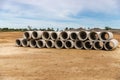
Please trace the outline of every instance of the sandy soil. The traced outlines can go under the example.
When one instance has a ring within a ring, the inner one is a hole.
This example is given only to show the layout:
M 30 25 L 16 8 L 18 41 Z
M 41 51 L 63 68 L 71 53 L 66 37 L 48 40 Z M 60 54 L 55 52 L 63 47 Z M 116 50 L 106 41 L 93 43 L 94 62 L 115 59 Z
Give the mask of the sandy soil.
M 120 80 L 120 47 L 113 51 L 92 50 L 86 50 L 66 49 L 42 49 L 30 48 L 16 47 L 15 44 L 15 39 L 18 38 L 22 36 L 22 33 L 20 32 L 0 32 L 0 80 Z M 115 38 L 119 39 L 120 35 L 118 34 L 114 36 L 116 37 Z

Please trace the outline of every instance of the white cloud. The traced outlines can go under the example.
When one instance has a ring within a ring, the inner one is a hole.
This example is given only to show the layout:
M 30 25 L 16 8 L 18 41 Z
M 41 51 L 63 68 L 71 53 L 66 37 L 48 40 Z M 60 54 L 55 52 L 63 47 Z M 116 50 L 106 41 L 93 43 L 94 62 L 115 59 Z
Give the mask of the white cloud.
M 18 0 L 20 1 L 16 1 L 18 2 L 26 4 L 30 4 L 31 5 L 36 6 L 37 9 L 41 9 L 47 12 L 54 13 L 54 14 L 60 16 L 58 15 L 63 15 L 67 16 L 67 14 L 73 14 L 75 15 L 79 12 L 83 12 L 81 11 L 88 10 L 98 12 L 106 13 L 110 13 L 113 12 L 111 13 L 117 12 L 119 8 L 118 5 L 118 0 L 88 0 L 90 1 L 86 0 L 50 0 L 52 1 L 46 0 L 30 0 L 32 1 L 26 0 Z M 17 0 L 13 0 L 15 1 Z
M 119 10 L 120 6 L 119 5 L 120 1 L 118 0 L 1 0 L 0 3 L 0 9 L 5 10 L 7 11 L 5 12 L 0 12 L 0 15 L 3 20 L 1 20 L 1 24 L 5 23 L 12 24 L 21 24 L 25 25 L 30 24 L 28 25 L 33 25 L 37 26 L 47 24 L 49 27 L 51 24 L 55 26 L 58 26 L 62 24 L 62 26 L 72 26 L 74 25 L 79 26 L 81 24 L 85 25 L 86 24 L 90 25 L 97 24 L 95 25 L 103 23 L 104 24 L 103 22 L 95 19 L 86 18 L 86 17 L 81 19 L 77 18 L 73 18 L 69 15 L 81 15 L 79 14 L 85 11 L 89 11 L 93 12 L 98 13 L 109 15 L 119 15 L 120 11 Z M 64 20 L 69 22 L 60 22 Z M 69 21 L 73 21 L 75 23 L 72 23 Z M 25 21 L 25 18 L 29 18 L 27 19 Z M 27 20 L 30 19 L 32 20 Z M 9 20 L 11 21 L 8 21 Z M 90 23 L 91 21 L 91 24 Z
M 58 16 L 59 18 L 59 16 L 63 17 L 60 15 L 66 16 L 70 14 L 76 15 L 76 14 L 85 10 L 88 10 L 97 12 L 108 13 L 113 12 L 111 13 L 117 12 L 118 7 L 117 2 L 119 1 L 115 0 L 88 0 L 90 1 L 86 0 L 49 0 L 51 1 L 47 0 L 29 0 L 31 1 L 27 0 L 7 0 L 8 2 L 7 4 L 9 5 L 3 4 L 7 6 L 3 6 L 8 8 L 9 7 L 11 11 L 13 11 L 17 9 L 17 10 L 21 10 L 19 8 L 22 6 L 19 6 L 11 4 L 9 3 L 14 3 L 14 2 L 32 5 L 33 6 L 37 9 L 33 10 L 35 9 L 32 9 L 33 13 L 34 12 L 36 11 L 34 10 L 39 10 L 35 12 L 37 12 L 40 14 L 41 10 L 45 12 L 50 12 L 48 13 L 44 13 L 47 14 L 53 14 Z

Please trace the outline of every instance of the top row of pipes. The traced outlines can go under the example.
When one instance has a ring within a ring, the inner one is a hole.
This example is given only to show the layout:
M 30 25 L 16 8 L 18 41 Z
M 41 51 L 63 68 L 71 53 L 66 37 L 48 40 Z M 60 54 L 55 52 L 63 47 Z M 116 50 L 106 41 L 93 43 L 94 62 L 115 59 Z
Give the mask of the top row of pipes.
M 88 39 L 92 41 L 97 40 L 103 40 L 101 41 L 113 39 L 113 34 L 111 32 L 105 31 L 101 32 L 91 31 L 92 32 L 86 31 L 63 31 L 59 32 L 51 31 L 28 31 L 24 32 L 24 35 L 23 35 L 25 39 L 40 39 L 49 40 L 50 39 L 55 40 L 59 39 L 64 40 L 72 39 L 70 40 L 78 40 L 76 39 L 83 41 L 88 40 Z

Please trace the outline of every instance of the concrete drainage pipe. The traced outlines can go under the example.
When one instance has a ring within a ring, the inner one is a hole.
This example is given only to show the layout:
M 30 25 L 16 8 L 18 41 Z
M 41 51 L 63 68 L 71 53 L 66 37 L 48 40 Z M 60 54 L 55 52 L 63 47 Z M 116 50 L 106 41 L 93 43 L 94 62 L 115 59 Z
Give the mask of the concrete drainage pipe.
M 33 39 L 38 39 L 42 38 L 42 35 L 43 31 L 33 31 L 32 36 Z
M 46 45 L 46 41 L 44 40 L 40 40 L 36 41 L 36 44 L 38 48 L 44 48 Z
M 86 50 L 89 50 L 93 48 L 93 43 L 91 41 L 87 40 L 88 41 L 85 41 L 83 45 Z
M 24 40 L 21 40 L 22 46 L 25 47 L 29 47 L 30 46 L 30 42 L 26 39 L 22 39 Z
M 78 49 L 82 49 L 83 47 L 83 42 L 79 40 L 76 40 L 74 44 L 75 48 Z
M 77 32 L 71 32 L 70 34 L 70 38 L 71 40 L 75 40 L 79 38 L 78 37 Z
M 119 43 L 116 39 L 111 39 L 113 40 L 109 40 L 105 42 L 104 46 L 105 50 L 112 50 L 116 48 L 118 48 L 116 47 L 120 44 Z
M 65 48 L 69 49 L 74 47 L 74 42 L 72 40 L 68 40 L 66 41 L 65 42 Z
M 99 38 L 99 34 L 100 32 L 91 31 L 88 36 L 89 38 L 89 40 L 98 40 Z
M 60 39 L 59 38 L 60 32 L 51 32 L 51 39 L 54 40 Z
M 32 32 L 34 31 L 26 31 L 25 33 L 24 31 L 23 37 L 26 39 L 32 39 Z
M 50 38 L 50 36 L 51 32 L 49 31 L 43 31 L 42 35 L 42 39 L 47 40 L 51 39 Z
M 55 43 L 55 48 L 60 49 L 64 48 L 65 43 L 63 42 L 65 41 L 60 40 L 56 40 Z
M 61 40 L 65 40 L 69 39 L 70 33 L 69 31 L 64 31 L 60 33 L 60 38 Z
M 104 48 L 104 44 L 103 41 L 96 40 L 96 42 L 95 40 L 93 46 L 95 50 L 102 50 Z
M 113 34 L 110 32 L 106 32 L 108 31 L 104 32 L 100 32 L 100 36 L 99 34 L 100 40 L 108 40 L 113 39 Z
M 20 42 L 24 39 L 22 38 L 18 39 L 16 39 L 16 45 L 17 47 L 21 47 L 22 46 L 22 42 Z
M 46 43 L 46 47 L 49 48 L 53 48 L 55 46 L 55 42 L 52 40 L 47 40 Z
M 30 42 L 30 47 L 35 48 L 37 47 L 36 40 L 35 39 L 31 39 Z
M 88 39 L 88 36 L 89 32 L 87 31 L 81 31 L 79 32 L 78 33 L 78 39 L 82 41 L 84 41 Z

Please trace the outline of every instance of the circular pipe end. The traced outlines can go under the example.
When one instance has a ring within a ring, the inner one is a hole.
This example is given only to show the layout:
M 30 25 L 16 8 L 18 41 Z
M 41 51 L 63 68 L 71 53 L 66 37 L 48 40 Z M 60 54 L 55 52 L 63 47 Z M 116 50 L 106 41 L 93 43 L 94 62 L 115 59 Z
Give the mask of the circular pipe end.
M 37 41 L 33 39 L 31 40 L 30 41 L 30 47 L 35 48 L 37 47 L 36 42 Z
M 96 32 L 93 31 L 89 33 L 89 39 L 92 40 L 98 40 L 99 38 L 99 34 Z
M 54 46 L 54 41 L 52 40 L 47 40 L 46 43 L 46 47 L 49 48 L 53 48 Z
M 71 40 L 75 40 L 79 37 L 77 37 L 77 33 L 75 32 L 71 32 L 70 37 Z
M 69 36 L 67 32 L 65 31 L 64 31 L 60 33 L 60 38 L 61 40 L 65 40 L 69 39 Z
M 22 46 L 21 39 L 16 39 L 16 46 L 21 47 Z
M 83 47 L 83 42 L 79 40 L 76 40 L 75 43 L 75 48 L 78 49 L 82 49 Z
M 36 40 L 37 47 L 40 48 L 44 48 L 46 44 L 45 40 L 38 40 L 37 42 Z
M 55 43 L 55 47 L 59 49 L 63 48 L 64 46 L 64 42 L 60 40 L 56 40 Z
M 56 32 L 52 32 L 51 35 L 51 39 L 54 40 L 58 39 L 59 36 L 58 35 Z
M 86 31 L 80 31 L 78 34 L 78 39 L 82 41 L 84 41 L 88 39 L 88 32 Z
M 94 49 L 97 50 L 102 50 L 104 46 L 104 45 L 103 41 L 95 41 L 93 47 L 94 45 Z
M 70 49 L 74 47 L 74 44 L 72 40 L 67 40 L 65 43 L 65 48 Z
M 93 48 L 93 43 L 91 41 L 88 41 L 84 42 L 84 48 L 87 50 L 89 50 Z
M 44 31 L 42 35 L 42 38 L 45 40 L 49 40 L 50 36 L 49 32 L 48 31 Z
M 21 41 L 23 47 L 28 47 L 29 45 L 29 41 L 27 39 L 24 39 L 22 40 Z

